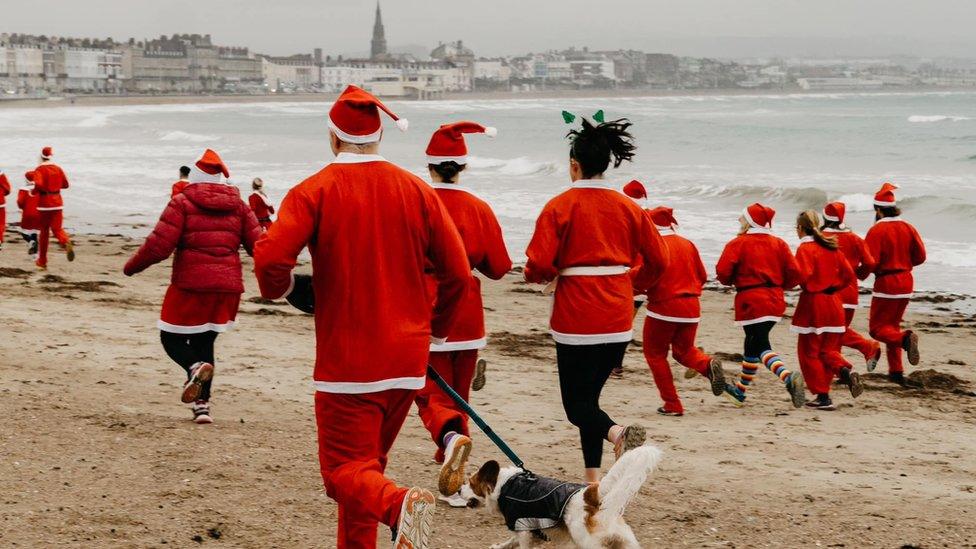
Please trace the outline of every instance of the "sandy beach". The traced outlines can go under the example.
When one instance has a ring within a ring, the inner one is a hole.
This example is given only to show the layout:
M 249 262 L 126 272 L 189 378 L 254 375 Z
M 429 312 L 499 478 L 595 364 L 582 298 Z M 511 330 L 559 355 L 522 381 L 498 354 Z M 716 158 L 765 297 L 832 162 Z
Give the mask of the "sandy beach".
M 311 379 L 314 340 L 310 318 L 282 304 L 259 300 L 253 275 L 245 274 L 248 289 L 235 330 L 219 338 L 213 426 L 196 426 L 179 400 L 182 372 L 162 351 L 154 321 L 170 274 L 165 264 L 131 279 L 121 276 L 121 266 L 140 241 L 110 236 L 80 237 L 76 263 L 54 255 L 49 273 L 37 273 L 17 238 L 10 232 L 0 259 L 0 297 L 3 331 L 0 348 L 0 543 L 4 547 L 334 547 L 336 507 L 323 491 L 317 465 Z M 929 383 L 925 390 L 906 390 L 887 384 L 881 374 L 867 375 L 868 391 L 855 403 L 841 387 L 835 392 L 836 412 L 793 410 L 781 385 L 768 372 L 760 372 L 746 408 L 738 409 L 710 393 L 703 379 L 684 380 L 677 365 L 674 374 L 687 411 L 683 418 L 663 418 L 653 412 L 661 404 L 639 348 L 627 351 L 625 378 L 608 383 L 603 404 L 619 422 L 644 422 L 652 441 L 666 452 L 665 460 L 626 513 L 644 547 L 976 547 L 976 374 L 973 370 L 976 317 L 948 312 L 941 316 L 908 315 L 922 335 L 922 362 L 911 374 Z M 553 344 L 547 333 L 548 300 L 513 272 L 499 283 L 485 283 L 490 344 L 483 354 L 490 364 L 488 386 L 471 402 L 537 473 L 576 481 L 582 472 L 576 430 L 565 420 L 558 395 Z M 438 509 L 435 548 L 483 548 L 508 536 L 501 520 L 480 510 Z M 429 436 L 415 413 L 409 417 L 392 454 L 389 475 L 405 485 L 437 486 Z M 731 324 L 730 293 L 707 291 L 698 344 L 731 360 L 740 349 L 740 331 Z M 783 324 L 774 331 L 774 344 L 792 367 L 796 342 Z M 473 464 L 503 455 L 477 431 Z M 855 322 L 866 331 L 866 312 L 861 310 Z

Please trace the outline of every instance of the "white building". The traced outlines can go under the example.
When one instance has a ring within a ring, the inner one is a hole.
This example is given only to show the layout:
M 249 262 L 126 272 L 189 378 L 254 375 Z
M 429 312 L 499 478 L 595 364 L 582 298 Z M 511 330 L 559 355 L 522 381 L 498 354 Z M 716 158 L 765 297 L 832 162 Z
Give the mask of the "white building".
M 0 44 L 0 87 L 5 91 L 31 92 L 43 88 L 44 84 L 44 62 L 43 51 L 38 47 Z
M 278 92 L 285 91 L 308 91 L 321 88 L 322 82 L 322 66 L 311 56 L 303 55 L 284 58 L 261 56 L 262 66 L 262 74 L 265 86 L 271 91 Z
M 883 88 L 884 83 L 880 80 L 872 80 L 860 78 L 848 77 L 824 77 L 822 78 L 801 78 L 797 79 L 797 83 L 801 89 L 813 91 L 830 91 L 853 90 L 870 90 Z
M 498 81 L 507 81 L 511 79 L 512 75 L 512 68 L 506 63 L 501 60 L 478 60 L 474 62 L 474 78 L 478 79 Z

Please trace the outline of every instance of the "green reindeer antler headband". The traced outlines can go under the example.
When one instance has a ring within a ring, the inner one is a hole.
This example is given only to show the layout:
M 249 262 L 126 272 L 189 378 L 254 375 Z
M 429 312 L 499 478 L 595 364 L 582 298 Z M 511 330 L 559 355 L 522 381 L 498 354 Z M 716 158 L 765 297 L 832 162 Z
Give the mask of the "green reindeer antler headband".
M 581 118 L 575 114 L 568 111 L 562 110 L 562 116 L 566 124 L 571 124 L 576 121 L 577 118 Z M 600 124 L 605 123 L 605 117 L 603 109 L 596 111 L 592 117 L 593 120 Z

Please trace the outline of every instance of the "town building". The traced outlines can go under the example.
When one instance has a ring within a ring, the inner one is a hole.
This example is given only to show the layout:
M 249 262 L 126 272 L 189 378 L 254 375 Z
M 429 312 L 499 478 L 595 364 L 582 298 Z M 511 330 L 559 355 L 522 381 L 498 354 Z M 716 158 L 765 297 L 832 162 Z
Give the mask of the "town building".
M 273 93 L 304 91 L 304 92 L 319 91 L 323 85 L 323 75 L 322 70 L 324 65 L 321 49 L 315 49 L 313 54 L 299 54 L 286 57 L 278 57 L 263 55 L 259 55 L 262 65 L 262 76 L 266 89 Z

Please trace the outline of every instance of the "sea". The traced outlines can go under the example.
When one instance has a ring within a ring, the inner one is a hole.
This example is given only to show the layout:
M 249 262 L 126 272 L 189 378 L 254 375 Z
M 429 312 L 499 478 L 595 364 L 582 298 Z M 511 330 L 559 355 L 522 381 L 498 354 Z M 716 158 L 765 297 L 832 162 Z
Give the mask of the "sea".
M 795 246 L 794 218 L 801 209 L 820 210 L 827 201 L 839 200 L 847 203 L 849 225 L 862 235 L 873 224 L 872 195 L 884 180 L 898 184 L 903 217 L 918 227 L 928 247 L 928 261 L 916 271 L 919 290 L 976 295 L 976 92 L 929 92 L 921 93 L 853 93 L 525 99 L 516 98 L 389 102 L 389 106 L 411 122 L 409 131 L 401 134 L 388 120 L 381 154 L 426 179 L 424 150 L 431 134 L 442 123 L 470 120 L 499 128 L 498 137 L 468 136 L 470 164 L 461 181 L 490 203 L 497 212 L 513 257 L 521 261 L 537 215 L 547 201 L 569 186 L 567 126 L 560 112 L 564 110 L 588 117 L 602 109 L 608 119 L 629 118 L 638 146 L 635 160 L 607 173 L 607 178 L 620 186 L 636 178 L 648 187 L 651 205 L 673 206 L 681 233 L 697 242 L 707 266 L 713 267 L 724 245 L 737 232 L 739 214 L 746 204 L 761 200 L 777 209 L 774 231 Z M 146 235 L 165 205 L 179 166 L 190 163 L 207 147 L 217 150 L 230 168 L 232 182 L 248 193 L 252 177 L 262 177 L 271 198 L 278 202 L 290 188 L 331 161 L 326 124 L 329 102 L 245 103 L 5 108 L 0 104 L 0 166 L 17 187 L 24 172 L 35 164 L 41 146 L 52 145 L 73 186 L 66 194 L 66 225 L 75 232 Z

